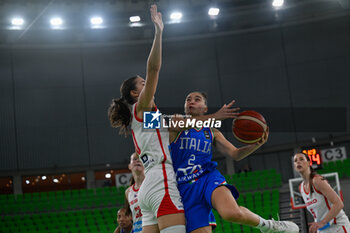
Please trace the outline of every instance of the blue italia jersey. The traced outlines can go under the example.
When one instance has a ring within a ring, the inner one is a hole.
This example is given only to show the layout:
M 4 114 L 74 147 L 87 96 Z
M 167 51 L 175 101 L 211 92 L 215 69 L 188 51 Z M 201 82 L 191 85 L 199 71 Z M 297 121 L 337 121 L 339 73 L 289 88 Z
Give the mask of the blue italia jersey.
M 207 172 L 213 171 L 217 167 L 217 163 L 212 161 L 212 145 L 214 141 L 214 135 L 211 128 L 203 127 L 200 129 L 196 129 L 194 128 L 182 131 L 178 134 L 176 138 L 170 145 L 171 156 L 172 158 L 174 170 L 175 170 L 178 184 L 186 183 L 194 181 Z

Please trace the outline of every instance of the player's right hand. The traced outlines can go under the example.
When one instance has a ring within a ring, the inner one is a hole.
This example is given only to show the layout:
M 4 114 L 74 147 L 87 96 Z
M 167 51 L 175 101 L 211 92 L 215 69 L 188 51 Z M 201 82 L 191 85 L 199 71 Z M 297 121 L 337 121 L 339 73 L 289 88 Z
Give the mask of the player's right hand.
M 154 24 L 156 28 L 159 32 L 162 32 L 164 27 L 164 25 L 162 19 L 162 15 L 161 13 L 157 11 L 157 5 L 155 4 L 153 4 L 150 9 L 151 17 L 152 21 Z
M 214 115 L 215 119 L 220 120 L 228 119 L 232 118 L 236 118 L 239 114 L 239 112 L 240 108 L 233 108 L 233 106 L 235 102 L 235 99 L 228 104 L 226 105 L 225 103 Z

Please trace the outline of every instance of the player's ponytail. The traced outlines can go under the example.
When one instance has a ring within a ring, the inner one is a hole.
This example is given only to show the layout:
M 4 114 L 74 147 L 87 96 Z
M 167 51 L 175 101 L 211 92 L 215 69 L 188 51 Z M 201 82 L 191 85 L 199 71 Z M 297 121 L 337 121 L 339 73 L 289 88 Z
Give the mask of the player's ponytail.
M 310 185 L 310 191 L 312 194 L 314 190 L 313 189 L 313 179 L 317 173 L 313 168 L 314 167 L 310 166 L 310 175 L 309 179 Z
M 134 185 L 135 184 L 135 180 L 133 176 L 130 178 L 130 186 Z
M 116 128 L 120 127 L 120 134 L 125 134 L 126 137 L 128 131 L 128 127 L 130 124 L 132 115 L 131 112 L 130 105 L 134 104 L 137 101 L 131 96 L 130 91 L 137 89 L 136 88 L 136 82 L 135 80 L 140 76 L 135 76 L 133 77 L 128 79 L 123 82 L 120 89 L 121 97 L 117 99 L 113 99 L 108 110 L 108 116 L 112 127 Z

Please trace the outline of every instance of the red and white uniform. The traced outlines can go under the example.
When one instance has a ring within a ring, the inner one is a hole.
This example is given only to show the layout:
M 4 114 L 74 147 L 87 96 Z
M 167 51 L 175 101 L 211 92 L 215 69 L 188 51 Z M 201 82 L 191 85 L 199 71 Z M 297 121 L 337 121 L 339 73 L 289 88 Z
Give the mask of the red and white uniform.
M 142 231 L 142 214 L 141 209 L 139 205 L 138 197 L 138 193 L 139 189 L 135 189 L 135 186 L 133 185 L 129 188 L 128 199 L 129 205 L 132 213 L 133 225 L 133 233 L 137 233 Z
M 332 203 L 319 191 L 313 186 L 314 193 L 306 192 L 306 191 L 303 181 L 299 187 L 300 192 L 308 210 L 314 218 L 315 222 L 319 222 L 323 220 L 328 213 L 332 206 Z M 342 209 L 335 218 L 330 221 L 330 227 L 317 232 L 324 233 L 350 233 L 350 224 L 349 220 L 347 216 Z
M 142 224 L 144 226 L 157 224 L 157 218 L 164 215 L 179 213 L 184 213 L 183 206 L 177 186 L 175 175 L 169 150 L 169 133 L 167 129 L 143 129 L 143 120 L 138 118 L 136 112 L 136 103 L 132 107 L 132 120 L 131 125 L 132 135 L 136 151 L 139 155 L 140 159 L 144 166 L 145 172 L 145 178 L 141 186 L 138 194 L 140 207 L 143 215 Z

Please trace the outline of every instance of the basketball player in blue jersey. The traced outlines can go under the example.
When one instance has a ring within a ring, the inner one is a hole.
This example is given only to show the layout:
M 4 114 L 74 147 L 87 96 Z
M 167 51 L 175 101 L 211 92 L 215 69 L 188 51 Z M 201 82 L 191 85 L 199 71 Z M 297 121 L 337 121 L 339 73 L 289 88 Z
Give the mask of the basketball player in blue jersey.
M 122 207 L 124 208 L 119 209 L 117 213 L 117 221 L 119 226 L 118 226 L 114 232 L 115 233 L 133 233 L 133 225 L 131 213 L 128 211 L 126 207 Z
M 212 214 L 210 209 L 215 208 L 223 219 L 229 221 L 258 228 L 263 232 L 275 232 L 298 233 L 299 229 L 297 225 L 291 222 L 283 221 L 266 220 L 253 213 L 244 207 L 238 206 L 236 200 L 239 195 L 235 187 L 227 184 L 224 178 L 216 168 L 217 163 L 212 160 L 212 146 L 215 146 L 223 154 L 230 156 L 236 160 L 240 160 L 251 154 L 267 141 L 268 136 L 268 132 L 265 132 L 260 142 L 239 148 L 232 145 L 223 135 L 220 131 L 214 128 L 207 128 L 203 127 L 199 129 L 194 128 L 185 130 L 177 128 L 172 128 L 170 132 L 170 145 L 171 155 L 175 172 L 177 177 L 178 186 L 184 206 L 186 221 L 186 231 L 194 233 L 205 232 L 211 232 L 210 221 Z M 185 104 L 185 111 L 186 115 L 199 116 L 204 115 L 207 111 L 207 98 L 205 94 L 200 92 L 192 92 L 186 97 Z

